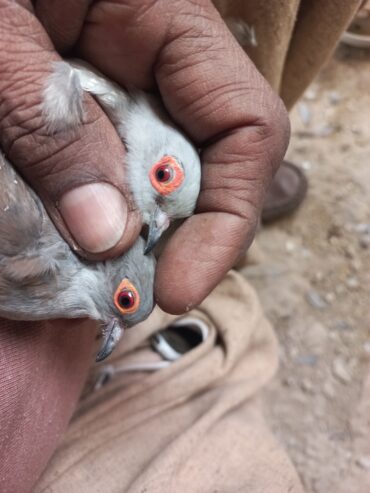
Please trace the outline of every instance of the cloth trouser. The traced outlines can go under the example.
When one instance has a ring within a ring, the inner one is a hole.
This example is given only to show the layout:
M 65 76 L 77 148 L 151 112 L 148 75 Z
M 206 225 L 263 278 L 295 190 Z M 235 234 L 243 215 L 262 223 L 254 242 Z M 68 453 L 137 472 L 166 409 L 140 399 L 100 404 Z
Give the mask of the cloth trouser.
M 209 330 L 205 341 L 165 368 L 157 371 L 116 372 L 109 382 L 92 391 L 100 367 L 92 370 L 90 387 L 88 386 L 66 434 L 36 487 L 35 492 L 76 493 L 197 493 L 226 492 L 270 493 L 303 492 L 302 487 L 290 461 L 271 435 L 264 421 L 258 394 L 273 376 L 277 367 L 277 345 L 272 328 L 264 316 L 254 291 L 238 273 L 232 271 L 199 308 L 182 317 L 201 319 Z M 341 33 L 349 22 L 360 2 L 356 0 L 213 0 L 228 25 L 244 33 L 243 45 L 247 53 L 290 108 L 331 54 Z M 126 333 L 107 370 L 160 362 L 161 358 L 148 342 L 151 335 L 172 322 L 174 318 L 156 309 L 149 320 Z M 255 43 L 247 37 L 252 27 L 255 35 Z

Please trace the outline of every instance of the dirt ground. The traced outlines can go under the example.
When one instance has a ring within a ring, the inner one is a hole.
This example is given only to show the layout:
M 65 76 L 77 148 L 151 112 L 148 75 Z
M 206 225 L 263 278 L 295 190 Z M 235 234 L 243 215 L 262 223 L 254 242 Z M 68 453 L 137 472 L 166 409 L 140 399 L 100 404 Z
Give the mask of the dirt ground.
M 269 317 L 276 329 L 281 345 L 281 365 L 279 373 L 268 389 L 266 397 L 269 421 L 279 441 L 284 445 L 298 470 L 308 493 L 370 493 L 370 487 L 370 178 L 370 51 L 340 46 L 334 57 L 305 94 L 291 115 L 293 133 L 288 157 L 304 169 L 310 182 L 308 197 L 302 207 L 293 217 L 265 228 L 259 233 L 257 255 L 263 262 L 245 268 L 243 272 L 257 289 Z

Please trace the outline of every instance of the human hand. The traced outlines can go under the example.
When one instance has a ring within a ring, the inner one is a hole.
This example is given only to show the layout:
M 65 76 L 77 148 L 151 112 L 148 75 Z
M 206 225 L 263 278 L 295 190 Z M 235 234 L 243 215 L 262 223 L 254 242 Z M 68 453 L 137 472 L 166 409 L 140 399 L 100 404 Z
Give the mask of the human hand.
M 198 203 L 197 214 L 185 221 L 168 243 L 158 263 L 156 286 L 156 298 L 161 307 L 168 311 L 179 313 L 201 301 L 221 279 L 252 240 L 266 189 L 285 152 L 289 131 L 287 116 L 282 104 L 233 38 L 209 0 L 161 2 L 123 0 L 112 2 L 101 0 L 90 5 L 90 1 L 37 0 L 36 10 L 58 49 L 65 52 L 73 48 L 83 58 L 123 85 L 131 85 L 148 90 L 157 87 L 171 116 L 202 149 L 202 188 Z M 104 213 L 96 234 L 103 243 L 109 236 L 105 230 L 103 218 L 114 216 L 123 224 L 122 216 L 127 212 L 126 229 L 115 247 L 108 249 L 110 254 L 118 254 L 133 241 L 140 227 L 140 221 L 132 208 L 124 181 L 124 171 L 121 162 L 124 149 L 104 115 L 94 102 L 90 100 L 88 110 L 88 122 L 78 133 L 53 139 L 45 135 L 36 109 L 42 81 L 47 75 L 47 62 L 56 57 L 46 36 L 31 14 L 31 6 L 25 1 L 18 3 L 3 0 L 1 27 L 6 34 L 0 56 L 0 67 L 6 67 L 1 74 L 0 97 L 6 112 L 1 115 L 0 141 L 12 162 L 19 168 L 42 198 L 49 212 L 67 239 L 71 238 L 65 224 L 82 248 L 82 252 L 105 250 L 94 245 L 96 237 L 88 217 L 98 217 L 91 212 L 97 194 L 85 194 L 86 206 L 75 194 L 68 202 L 68 191 L 83 184 L 95 182 L 112 183 L 123 195 L 117 194 L 119 214 Z M 29 87 L 24 90 L 24 80 L 29 81 Z M 9 46 L 17 46 L 16 54 Z M 98 145 L 103 141 L 110 145 Z
M 82 2 L 51 0 L 37 0 L 36 9 L 58 49 L 65 53 L 71 49 L 122 85 L 131 85 L 148 90 L 158 87 L 166 107 L 174 121 L 178 123 L 202 150 L 202 187 L 196 214 L 185 221 L 169 241 L 158 262 L 156 284 L 156 298 L 161 307 L 170 312 L 179 313 L 201 301 L 221 279 L 252 241 L 267 187 L 284 156 L 289 136 L 289 126 L 286 112 L 281 102 L 230 34 L 210 0 L 143 1 L 127 0 Z

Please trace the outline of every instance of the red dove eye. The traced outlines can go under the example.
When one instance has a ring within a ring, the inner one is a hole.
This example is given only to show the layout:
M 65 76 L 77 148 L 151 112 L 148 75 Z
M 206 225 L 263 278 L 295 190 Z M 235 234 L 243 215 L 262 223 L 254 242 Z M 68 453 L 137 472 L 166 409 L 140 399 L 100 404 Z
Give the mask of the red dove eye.
M 162 195 L 167 195 L 175 191 L 182 183 L 184 179 L 184 172 L 182 167 L 174 157 L 170 156 L 165 156 L 151 168 L 149 176 L 152 186 Z
M 135 298 L 134 293 L 130 290 L 123 289 L 119 294 L 117 299 L 119 306 L 123 309 L 129 309 L 133 307 L 135 303 Z
M 138 309 L 140 302 L 140 298 L 138 293 L 136 289 L 132 283 L 128 279 L 124 279 L 120 284 L 117 289 L 114 296 L 114 301 L 115 305 L 119 311 L 123 314 L 133 313 Z
M 156 171 L 156 175 L 155 175 L 157 182 L 162 183 L 166 183 L 172 180 L 173 175 L 173 171 L 171 167 L 166 164 L 165 164 L 158 167 L 157 167 Z

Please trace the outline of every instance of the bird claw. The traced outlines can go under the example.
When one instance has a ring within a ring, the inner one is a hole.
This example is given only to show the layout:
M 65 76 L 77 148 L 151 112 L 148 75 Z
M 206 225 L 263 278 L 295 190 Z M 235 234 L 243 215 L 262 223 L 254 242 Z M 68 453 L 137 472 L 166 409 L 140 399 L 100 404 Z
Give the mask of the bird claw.
M 114 319 L 106 325 L 103 330 L 102 337 L 103 335 L 103 341 L 100 349 L 96 357 L 96 362 L 99 362 L 107 358 L 112 353 L 119 341 L 123 333 L 123 329 L 117 319 Z

